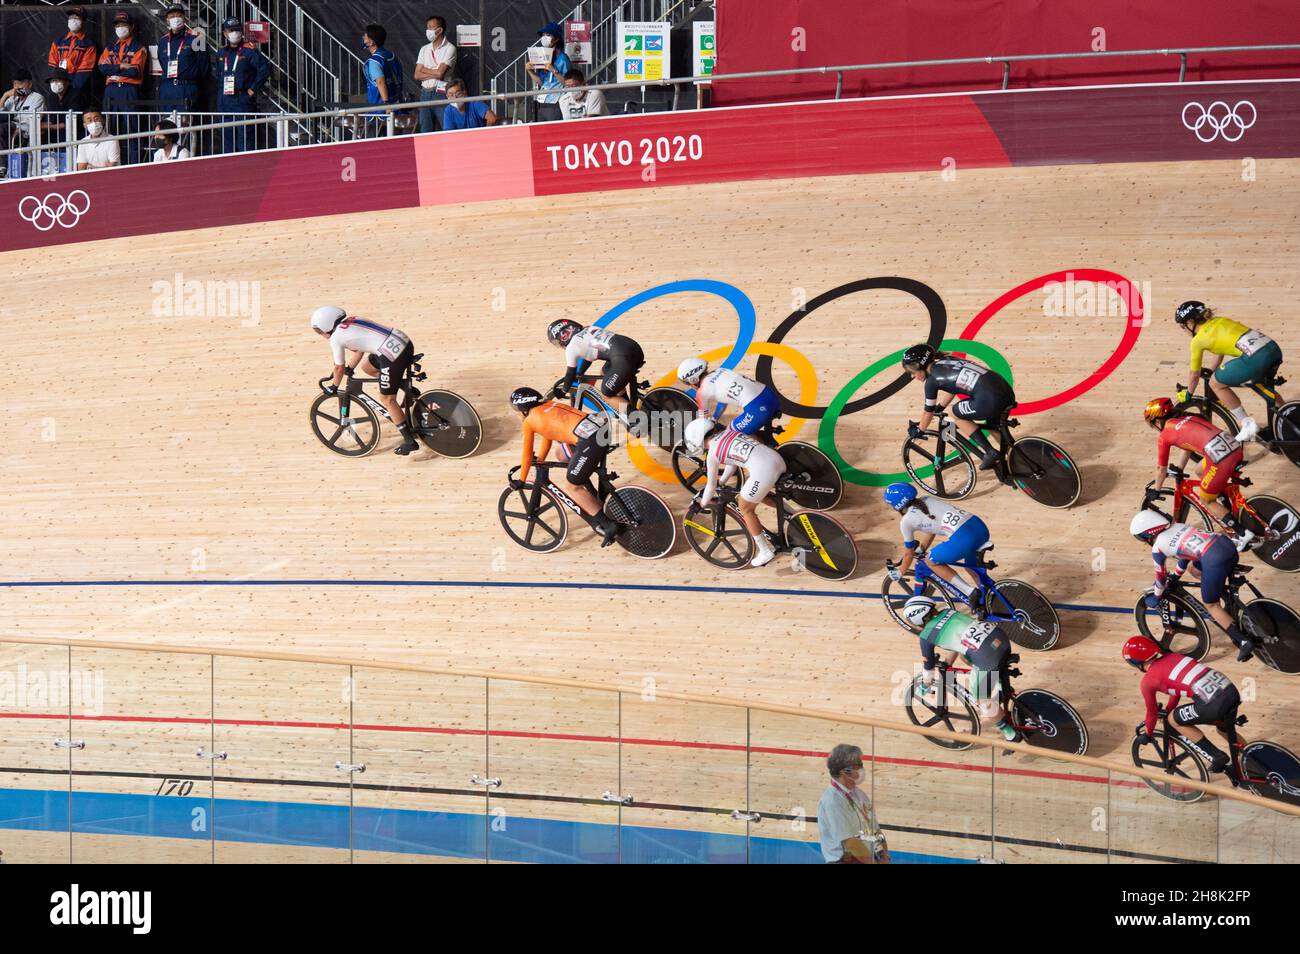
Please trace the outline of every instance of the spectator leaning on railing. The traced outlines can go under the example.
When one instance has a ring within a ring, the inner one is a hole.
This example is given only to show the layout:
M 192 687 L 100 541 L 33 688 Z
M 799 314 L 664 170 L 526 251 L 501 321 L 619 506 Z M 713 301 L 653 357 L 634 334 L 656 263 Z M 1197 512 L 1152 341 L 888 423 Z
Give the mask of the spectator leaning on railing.
M 154 127 L 155 135 L 152 139 L 152 143 L 157 147 L 154 152 L 152 162 L 163 162 L 184 159 L 189 159 L 191 155 L 189 149 L 179 146 L 179 136 L 176 124 L 168 120 L 161 120 Z
M 96 111 L 87 111 L 82 118 L 88 136 L 78 143 L 76 154 L 78 171 L 111 167 L 120 165 L 120 146 L 118 140 L 106 138 L 105 127 L 102 114 Z
M 217 107 L 223 122 L 249 118 L 259 112 L 258 95 L 263 91 L 271 72 L 270 62 L 257 48 L 244 42 L 242 21 L 235 17 L 225 19 L 222 26 L 225 43 L 218 58 L 219 81 Z M 223 151 L 227 153 L 246 151 L 250 147 L 259 127 L 240 126 L 223 130 Z
M 829 754 L 826 766 L 833 782 L 822 795 L 818 805 L 818 822 L 822 854 L 827 863 L 861 864 L 888 863 L 890 859 L 887 845 L 876 818 L 873 806 L 860 785 L 865 777 L 862 749 L 848 744 L 838 744 Z
M 549 91 L 536 96 L 538 121 L 561 120 L 559 101 L 563 84 L 563 76 L 572 68 L 569 59 L 563 50 L 563 31 L 557 22 L 548 22 L 538 33 L 540 46 L 550 50 L 550 63 L 538 69 L 531 62 L 527 62 L 527 71 L 536 86 Z
M 457 48 L 446 38 L 446 22 L 443 17 L 435 15 L 429 17 L 426 23 L 426 37 L 430 41 L 419 50 L 412 79 L 421 83 L 420 102 L 426 102 L 444 98 L 447 84 L 455 75 Z M 419 109 L 418 133 L 434 132 L 438 128 L 436 121 L 437 108 Z
M 200 85 L 210 73 L 210 60 L 206 43 L 197 33 L 187 30 L 185 10 L 181 4 L 173 3 L 164 11 L 167 32 L 158 39 L 157 52 L 161 75 L 158 98 L 164 102 L 167 110 L 186 112 L 193 110 L 199 103 Z
M 464 101 L 467 94 L 463 80 L 457 78 L 449 81 L 446 92 L 450 103 L 445 107 L 442 122 L 442 130 L 455 130 L 497 125 L 499 121 L 495 113 L 481 100 L 470 102 Z
M 608 110 L 603 91 L 596 89 L 590 90 L 585 88 L 585 77 L 580 69 L 572 68 L 565 73 L 563 82 L 565 89 L 558 102 L 562 118 L 566 120 L 608 115 Z
M 98 70 L 105 78 L 105 88 L 103 100 L 103 112 L 109 115 L 111 123 L 110 132 L 114 135 L 139 132 L 140 128 L 131 116 L 113 114 L 130 114 L 138 111 L 141 88 L 148 61 L 148 49 L 135 39 L 130 14 L 119 11 L 114 18 L 115 42 L 104 49 L 99 59 Z M 136 162 L 140 147 L 138 139 L 125 140 L 128 165 Z
M 70 77 L 73 110 L 85 110 L 93 105 L 93 84 L 98 58 L 98 46 L 84 33 L 85 11 L 83 6 L 74 6 L 68 9 L 67 34 L 52 41 L 48 57 L 48 67 L 64 69 Z

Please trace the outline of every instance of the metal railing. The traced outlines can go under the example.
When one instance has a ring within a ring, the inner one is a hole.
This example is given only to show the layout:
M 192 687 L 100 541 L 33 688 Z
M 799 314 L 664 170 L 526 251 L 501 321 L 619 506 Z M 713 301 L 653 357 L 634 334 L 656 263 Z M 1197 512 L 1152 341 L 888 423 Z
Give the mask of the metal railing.
M 416 111 L 426 108 L 444 109 L 449 100 L 439 99 L 422 102 L 378 104 L 294 114 L 268 114 L 231 122 L 189 123 L 190 134 L 248 126 L 274 127 L 276 131 L 265 135 L 262 141 L 276 147 L 321 143 L 350 138 L 368 138 L 397 135 L 414 130 Z M 803 75 L 838 75 L 834 99 L 841 98 L 843 73 L 906 67 L 996 63 L 1004 67 L 1003 90 L 1006 64 L 1023 61 L 1164 55 L 1180 57 L 1179 82 L 1185 81 L 1187 55 L 1200 53 L 1286 51 L 1300 50 L 1300 44 L 1274 44 L 1253 46 L 1193 47 L 1181 48 L 931 60 L 758 71 L 621 83 L 592 83 L 586 88 L 607 91 L 643 90 L 647 88 L 672 89 L 672 109 L 678 108 L 681 87 L 745 79 Z M 536 96 L 535 89 L 510 93 L 499 92 L 464 98 L 461 102 L 524 101 Z M 4 149 L 0 154 L 9 155 L 72 147 L 76 142 L 62 141 Z M 123 141 L 151 136 L 153 132 L 144 131 L 109 136 Z M 697 98 L 691 105 L 698 109 L 700 104 Z

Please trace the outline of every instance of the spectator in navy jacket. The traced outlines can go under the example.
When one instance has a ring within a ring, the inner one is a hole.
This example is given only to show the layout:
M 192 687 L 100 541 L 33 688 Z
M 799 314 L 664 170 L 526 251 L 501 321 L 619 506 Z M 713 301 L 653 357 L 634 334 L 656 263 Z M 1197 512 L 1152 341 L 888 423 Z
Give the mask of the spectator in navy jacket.
M 243 41 L 243 22 L 233 17 L 225 20 L 222 25 L 224 44 L 217 60 L 219 86 L 217 104 L 223 122 L 250 118 L 259 111 L 258 95 L 263 92 L 271 71 L 270 61 L 255 47 Z M 241 152 L 253 146 L 257 140 L 258 127 L 244 126 L 223 130 L 224 153 Z
M 158 98 L 164 102 L 166 109 L 187 112 L 198 108 L 201 85 L 208 75 L 210 68 L 209 52 L 205 38 L 186 28 L 185 8 L 179 3 L 172 3 L 163 14 L 168 31 L 159 38 L 157 46 L 161 78 Z
M 66 70 L 70 79 L 71 109 L 84 110 L 92 107 L 94 96 L 93 84 L 98 58 L 98 47 L 85 33 L 85 8 L 79 5 L 69 8 L 66 35 L 52 41 L 48 57 L 48 67 Z
M 109 117 L 109 134 L 118 135 L 142 131 L 136 117 L 129 115 L 137 112 L 144 75 L 148 64 L 148 49 L 135 39 L 130 15 L 122 10 L 114 16 L 115 42 L 104 49 L 99 61 L 99 71 L 105 78 L 103 112 Z M 141 147 L 139 139 L 124 140 L 126 148 L 126 163 L 135 163 Z

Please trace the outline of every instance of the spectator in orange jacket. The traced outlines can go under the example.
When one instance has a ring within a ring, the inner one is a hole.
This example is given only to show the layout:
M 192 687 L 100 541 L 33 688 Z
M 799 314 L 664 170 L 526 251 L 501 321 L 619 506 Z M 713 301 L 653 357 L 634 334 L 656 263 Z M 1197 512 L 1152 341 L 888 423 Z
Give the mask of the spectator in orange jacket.
M 103 100 L 103 111 L 108 117 L 110 134 L 119 135 L 142 131 L 136 115 L 129 115 L 138 112 L 141 88 L 148 62 L 148 49 L 136 40 L 130 15 L 122 10 L 113 17 L 116 39 L 113 45 L 105 48 L 99 60 L 99 71 L 105 78 L 105 88 Z M 139 140 L 125 140 L 127 165 L 137 161 L 141 145 Z
M 93 84 L 98 58 L 98 47 L 85 33 L 85 9 L 81 6 L 69 7 L 66 35 L 52 42 L 48 58 L 48 67 L 65 69 L 69 76 L 71 87 L 71 108 L 81 110 L 91 108 L 93 99 Z

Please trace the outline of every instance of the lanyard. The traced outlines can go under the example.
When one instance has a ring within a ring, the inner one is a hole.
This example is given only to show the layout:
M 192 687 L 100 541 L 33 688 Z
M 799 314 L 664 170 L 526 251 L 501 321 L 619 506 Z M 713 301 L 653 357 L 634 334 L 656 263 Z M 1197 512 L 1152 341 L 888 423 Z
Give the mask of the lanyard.
M 232 74 L 237 71 L 239 62 L 242 55 L 242 49 L 236 51 L 235 60 L 233 70 L 230 66 L 229 61 L 228 50 L 223 51 L 223 72 L 227 74 Z
M 831 784 L 850 804 L 861 819 L 863 823 L 863 830 L 866 831 L 873 828 L 870 818 L 860 802 L 853 798 L 833 779 Z M 874 831 L 868 833 L 874 834 Z

